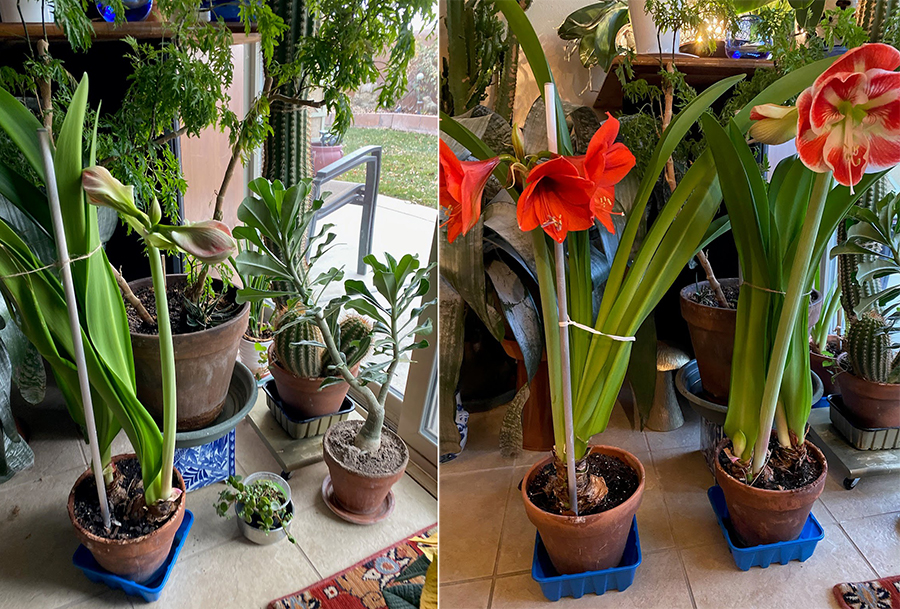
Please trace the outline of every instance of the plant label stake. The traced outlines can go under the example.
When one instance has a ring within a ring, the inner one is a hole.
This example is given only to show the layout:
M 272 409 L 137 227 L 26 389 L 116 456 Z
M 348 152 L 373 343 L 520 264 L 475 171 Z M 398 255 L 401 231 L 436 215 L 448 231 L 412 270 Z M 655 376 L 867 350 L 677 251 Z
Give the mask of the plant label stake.
M 555 257 L 559 327 L 562 391 L 566 444 L 566 465 L 570 506 L 576 516 L 578 515 L 577 491 L 574 454 L 574 431 L 572 407 L 571 376 L 569 349 L 568 321 L 564 245 L 554 240 L 555 248 Z M 544 92 L 548 145 L 548 150 L 552 153 L 558 153 L 558 149 L 555 84 L 546 82 Z
M 105 529 L 110 530 L 110 515 L 103 474 L 86 364 L 77 304 L 72 277 L 68 250 L 63 223 L 49 139 L 49 131 L 39 128 L 38 132 L 45 171 L 47 192 L 65 296 L 66 300 L 73 343 L 74 354 L 92 459 L 92 467 L 98 494 L 98 499 Z

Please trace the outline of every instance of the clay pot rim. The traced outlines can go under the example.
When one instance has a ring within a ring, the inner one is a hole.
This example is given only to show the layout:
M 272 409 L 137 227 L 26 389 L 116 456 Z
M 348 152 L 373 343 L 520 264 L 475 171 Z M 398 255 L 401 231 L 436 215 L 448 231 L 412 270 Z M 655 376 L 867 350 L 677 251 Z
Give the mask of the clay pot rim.
M 215 332 L 221 331 L 231 325 L 237 323 L 245 317 L 249 315 L 250 303 L 246 302 L 239 307 L 236 314 L 226 322 L 205 330 L 185 333 L 179 333 L 173 332 L 173 339 L 180 336 L 203 337 Z M 139 332 L 130 331 L 131 337 L 139 337 L 143 339 L 158 341 L 158 334 L 147 334 Z M 134 291 L 134 286 L 148 281 L 152 282 L 152 277 L 144 278 L 128 282 L 129 287 Z M 166 280 L 174 279 L 187 278 L 186 274 L 166 274 Z
M 817 459 L 822 465 L 822 470 L 817 478 L 805 485 L 801 487 L 793 489 L 777 490 L 752 487 L 740 480 L 734 477 L 731 473 L 724 470 L 719 462 L 718 457 L 727 444 L 732 440 L 726 436 L 717 444 L 715 452 L 715 463 L 716 473 L 720 472 L 732 480 L 742 485 L 742 487 L 754 493 L 758 493 L 762 496 L 779 496 L 783 497 L 796 494 L 802 494 L 809 488 L 818 485 L 828 474 L 827 460 L 823 452 L 807 438 L 804 442 L 809 450 L 811 447 Z
M 841 369 L 832 376 L 835 380 L 839 379 L 842 375 L 847 375 L 859 382 L 869 384 L 879 388 L 900 387 L 900 383 L 884 383 L 868 380 L 860 377 L 847 370 Z
M 699 286 L 705 285 L 709 286 L 709 280 L 699 281 L 687 285 L 680 290 L 679 293 L 681 300 L 693 306 L 703 309 L 709 309 L 718 311 L 731 312 L 737 313 L 737 308 L 733 309 L 727 309 L 717 306 L 712 306 L 697 302 L 690 298 L 689 294 L 696 293 Z M 809 305 L 811 307 L 823 300 L 822 292 L 813 288 Z M 727 286 L 736 283 L 738 288 L 742 285 L 739 278 L 724 278 L 717 281 L 723 286 Z
M 571 524 L 579 523 L 589 519 L 594 519 L 611 513 L 621 509 L 629 509 L 632 503 L 641 500 L 646 479 L 646 474 L 644 466 L 636 456 L 624 449 L 609 445 L 588 445 L 589 451 L 594 452 L 600 452 L 609 456 L 618 456 L 618 454 L 610 454 L 604 451 L 608 450 L 627 455 L 638 466 L 636 470 L 639 476 L 638 488 L 624 502 L 613 508 L 598 513 L 581 516 L 554 514 L 539 507 L 531 501 L 527 491 L 528 485 L 535 472 L 552 462 L 552 455 L 544 458 L 531 467 L 523 480 L 521 487 L 521 493 L 524 501 L 535 510 L 549 517 L 556 523 Z M 634 467 L 634 463 L 628 462 L 628 465 Z
M 177 512 L 185 509 L 186 487 L 183 478 L 177 468 L 173 467 L 173 471 L 177 476 L 178 486 L 182 491 L 174 512 L 165 523 L 153 531 L 142 536 L 130 539 L 111 539 L 95 535 L 84 527 L 74 515 L 75 490 L 88 478 L 93 476 L 91 468 L 89 468 L 79 476 L 72 488 L 67 501 L 67 509 L 70 521 L 79 533 L 92 542 L 114 546 L 123 546 L 137 544 L 156 536 L 161 535 L 163 530 L 173 525 L 177 520 Z M 133 458 L 138 458 L 134 452 L 112 456 L 112 462 Z
M 247 333 L 244 333 L 240 339 L 248 342 L 257 343 L 261 343 L 274 340 L 274 338 L 257 338 L 249 336 Z
M 400 442 L 404 450 L 404 458 L 402 464 L 390 473 L 384 474 L 373 474 L 369 472 L 363 472 L 347 465 L 332 455 L 328 449 L 327 439 L 335 430 L 357 424 L 361 425 L 365 422 L 360 420 L 345 420 L 337 423 L 326 430 L 323 440 L 323 452 L 340 467 L 358 476 L 372 480 L 389 479 L 404 471 L 408 465 L 410 456 L 410 452 L 407 444 L 397 433 L 385 426 L 382 427 L 382 435 L 388 434 L 397 438 Z

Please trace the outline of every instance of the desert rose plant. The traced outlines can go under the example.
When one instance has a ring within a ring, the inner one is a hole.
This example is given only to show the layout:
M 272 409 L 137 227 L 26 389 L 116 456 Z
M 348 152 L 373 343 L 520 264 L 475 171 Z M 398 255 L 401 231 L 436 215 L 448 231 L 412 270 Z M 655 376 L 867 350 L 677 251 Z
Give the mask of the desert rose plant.
M 889 168 L 900 162 L 900 95 L 900 51 L 884 44 L 866 44 L 843 55 L 800 93 L 795 107 L 756 106 L 750 117 L 757 121 L 750 134 L 758 140 L 773 143 L 795 138 L 800 160 L 788 159 L 777 166 L 767 187 L 738 128 L 732 123 L 727 131 L 709 119 L 703 123 L 721 180 L 731 184 L 725 195 L 746 280 L 740 297 L 735 358 L 745 364 L 734 368 L 725 431 L 733 443 L 733 459 L 755 480 L 769 460 L 770 430 L 775 426 L 780 453 L 771 456 L 773 464 L 802 457 L 810 404 L 807 320 L 799 312 L 806 309 L 816 267 L 834 230 L 860 196 L 885 173 L 865 173 L 868 169 Z

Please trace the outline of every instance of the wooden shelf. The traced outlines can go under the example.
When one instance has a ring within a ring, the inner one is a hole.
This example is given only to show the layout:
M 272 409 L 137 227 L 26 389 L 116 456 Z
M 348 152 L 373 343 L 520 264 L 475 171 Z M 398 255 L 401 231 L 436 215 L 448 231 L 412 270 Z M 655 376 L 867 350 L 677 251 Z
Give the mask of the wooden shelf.
M 94 30 L 94 40 L 98 42 L 107 41 L 118 41 L 129 35 L 138 40 L 158 40 L 167 36 L 167 28 L 165 23 L 147 21 L 126 23 L 119 26 L 106 22 L 98 21 L 92 23 Z M 0 43 L 7 42 L 22 42 L 26 40 L 26 27 L 28 37 L 33 40 L 43 37 L 44 27 L 39 23 L 29 23 L 25 27 L 20 23 L 0 23 Z M 233 40 L 235 45 L 247 44 L 260 40 L 254 25 L 250 34 L 246 34 L 243 25 L 239 23 L 225 25 L 233 32 Z M 54 24 L 47 24 L 46 29 L 48 39 L 52 41 L 65 41 L 65 36 L 61 28 Z
M 724 57 L 692 57 L 676 56 L 674 62 L 680 72 L 684 73 L 686 82 L 693 87 L 703 89 L 727 77 L 739 74 L 745 74 L 749 77 L 758 69 L 771 69 L 774 65 L 772 61 L 752 59 L 735 59 Z M 622 109 L 622 86 L 614 72 L 621 59 L 617 56 L 594 103 L 594 107 L 602 111 L 613 111 Z M 635 78 L 643 79 L 654 85 L 660 86 L 660 57 L 655 55 L 639 55 L 634 57 L 632 64 Z M 663 63 L 672 62 L 671 56 L 663 56 Z

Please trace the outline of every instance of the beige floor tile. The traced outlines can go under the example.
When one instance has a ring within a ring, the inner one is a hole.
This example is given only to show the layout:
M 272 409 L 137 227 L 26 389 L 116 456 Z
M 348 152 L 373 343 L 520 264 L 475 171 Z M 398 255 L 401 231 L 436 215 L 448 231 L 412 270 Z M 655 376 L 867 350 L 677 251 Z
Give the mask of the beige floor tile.
M 478 581 L 456 584 L 441 585 L 439 591 L 439 605 L 441 609 L 488 609 L 493 580 L 486 579 Z
M 393 514 L 386 520 L 370 526 L 360 526 L 343 521 L 333 514 L 321 498 L 317 498 L 314 504 L 298 511 L 291 526 L 291 531 L 300 546 L 322 576 L 332 575 L 436 522 L 437 507 L 435 499 L 408 476 L 404 476 L 394 487 L 396 506 Z
M 825 538 L 818 545 L 812 557 L 805 562 L 792 561 L 786 565 L 774 564 L 765 569 L 753 568 L 746 572 L 738 570 L 724 544 L 691 548 L 682 551 L 682 556 L 687 572 L 697 609 L 719 609 L 759 607 L 789 607 L 793 609 L 822 609 L 836 606 L 832 593 L 832 586 L 837 583 L 872 579 L 875 575 L 838 525 L 825 524 Z
M 822 524 L 833 523 L 837 522 L 820 498 L 816 500 L 812 508 L 812 512 L 818 521 Z
M 446 475 L 442 467 L 440 479 L 441 567 L 441 581 L 447 583 L 492 575 L 497 555 L 503 517 L 513 472 L 512 468 L 495 469 L 458 474 Z
M 685 452 L 680 449 L 653 452 L 653 466 L 658 477 L 667 509 L 671 528 L 676 545 L 681 548 L 716 543 L 726 547 L 706 493 L 709 487 L 714 484 L 714 480 L 706 465 L 703 455 L 698 451 Z
M 645 490 L 641 505 L 636 515 L 642 551 L 651 552 L 674 547 L 675 543 L 663 491 L 659 488 Z
M 465 448 L 457 458 L 441 466 L 441 472 L 456 473 L 514 466 L 516 459 L 503 457 L 499 451 L 499 435 L 506 409 L 504 405 L 489 411 L 471 414 L 468 421 L 468 435 Z
M 263 608 L 270 601 L 316 583 L 321 578 L 299 549 L 285 540 L 268 546 L 259 546 L 241 538 L 179 562 L 156 605 L 160 607 L 184 609 L 199 609 L 209 607 L 211 603 L 216 606 L 239 608 Z
M 524 571 L 531 569 L 535 539 L 535 528 L 526 515 L 520 491 L 518 487 L 523 478 L 530 468 L 529 465 L 515 468 L 510 484 L 510 488 L 505 508 L 497 569 L 498 575 Z
M 74 604 L 68 604 L 57 609 L 131 609 L 137 606 L 147 604 L 139 597 L 130 597 L 120 590 L 109 590 L 97 596 Z M 104 586 L 97 585 L 98 589 Z
M 328 475 L 328 469 L 323 460 L 314 464 L 292 471 L 289 479 L 289 483 L 291 488 L 292 499 L 296 507 L 304 507 L 314 505 L 321 495 L 321 491 L 322 483 Z
M 644 433 L 651 451 L 666 450 L 680 448 L 686 448 L 699 451 L 700 445 L 700 417 L 689 407 L 682 408 L 684 423 L 681 427 L 671 431 L 661 432 L 645 429 Z
M 900 573 L 900 512 L 890 513 L 844 522 L 841 526 L 874 568 L 880 577 L 886 577 Z
M 25 607 L 55 607 L 88 599 L 103 592 L 103 587 L 92 583 L 70 562 L 78 543 L 66 511 L 66 500 L 76 477 L 74 471 L 53 476 L 45 476 L 40 480 L 12 487 L 0 486 L 0 537 L 3 541 L 0 553 L 0 609 L 17 609 Z
M 835 471 L 831 471 L 828 475 L 824 492 L 821 497 L 821 501 L 827 506 L 836 520 L 842 522 L 848 520 L 896 511 L 900 505 L 900 475 L 889 475 L 861 479 L 853 490 L 846 490 L 842 485 L 842 479 Z
M 273 457 L 249 423 L 244 419 L 236 428 L 236 461 L 249 473 L 264 471 L 269 471 L 277 474 L 281 472 L 281 467 Z
M 592 437 L 590 444 L 608 445 L 615 446 L 635 454 L 645 453 L 649 450 L 646 435 L 638 429 L 634 429 L 622 405 L 617 403 L 613 409 L 607 429 L 603 432 Z
M 194 522 L 179 559 L 190 557 L 240 537 L 240 533 L 236 522 L 233 509 L 229 511 L 230 519 L 222 518 L 217 515 L 214 507 L 220 494 L 227 486 L 222 482 L 218 482 L 188 493 L 186 505 L 194 515 Z
M 580 599 L 564 598 L 551 606 L 560 608 L 577 607 L 594 609 L 636 607 L 643 609 L 690 609 L 692 605 L 681 562 L 677 550 L 669 550 L 645 555 L 631 587 L 623 591 L 610 591 L 601 596 L 585 595 Z M 505 577 L 496 580 L 490 609 L 530 609 L 537 606 L 549 606 L 538 584 L 528 574 Z

